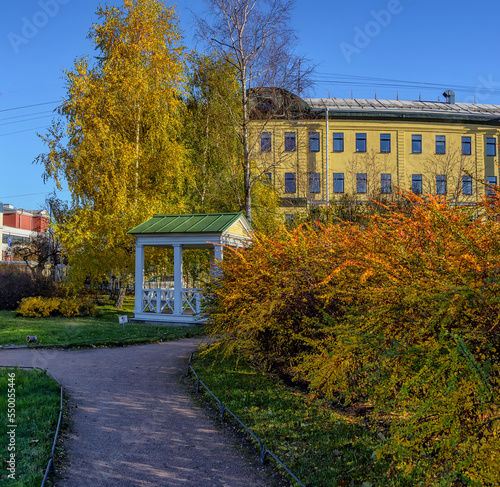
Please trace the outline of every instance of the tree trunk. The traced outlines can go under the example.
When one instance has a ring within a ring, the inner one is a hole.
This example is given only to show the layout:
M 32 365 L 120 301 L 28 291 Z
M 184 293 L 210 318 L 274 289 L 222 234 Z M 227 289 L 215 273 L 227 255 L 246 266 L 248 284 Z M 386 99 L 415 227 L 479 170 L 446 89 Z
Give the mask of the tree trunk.
M 135 173 L 135 185 L 134 202 L 134 206 L 137 207 L 138 194 L 139 178 L 139 159 L 140 137 L 140 133 L 141 111 L 140 105 L 138 109 L 138 114 L 136 122 L 136 150 Z
M 114 306 L 116 308 L 123 308 L 124 302 L 125 297 L 126 287 L 121 286 L 118 290 L 117 296 L 115 301 Z
M 249 224 L 252 225 L 252 203 L 251 190 L 251 186 L 248 182 L 250 179 L 250 171 L 248 171 L 248 177 L 246 173 L 245 175 L 245 179 L 246 183 L 245 188 L 245 208 L 246 218 Z
M 249 121 L 248 102 L 246 82 L 246 74 L 245 67 L 242 65 L 240 83 L 242 90 L 242 129 L 243 149 L 244 181 L 245 205 L 245 212 L 246 218 L 249 224 L 252 225 L 252 210 L 251 187 L 251 166 L 249 142 L 249 136 L 248 127 Z

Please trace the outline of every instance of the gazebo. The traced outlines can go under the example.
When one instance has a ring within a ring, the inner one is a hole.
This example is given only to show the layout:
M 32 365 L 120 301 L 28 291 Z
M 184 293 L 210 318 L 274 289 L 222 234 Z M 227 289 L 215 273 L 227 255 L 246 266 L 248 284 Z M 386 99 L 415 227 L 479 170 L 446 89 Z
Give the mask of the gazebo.
M 140 321 L 183 324 L 187 325 L 205 321 L 201 311 L 202 296 L 199 288 L 184 288 L 182 264 L 183 249 L 210 249 L 210 273 L 217 273 L 217 263 L 222 260 L 224 247 L 245 247 L 251 242 L 251 227 L 242 213 L 216 213 L 212 214 L 156 215 L 128 232 L 136 238 L 135 277 L 135 298 L 134 321 Z M 174 268 L 173 283 L 162 283 L 162 289 L 147 289 L 144 280 L 145 246 L 169 248 L 173 248 L 174 258 Z

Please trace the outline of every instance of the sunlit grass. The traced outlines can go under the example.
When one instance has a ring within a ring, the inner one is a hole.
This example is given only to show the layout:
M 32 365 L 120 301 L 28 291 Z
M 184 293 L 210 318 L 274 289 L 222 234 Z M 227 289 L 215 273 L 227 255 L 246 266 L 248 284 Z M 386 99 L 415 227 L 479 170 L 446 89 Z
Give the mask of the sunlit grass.
M 0 369 L 0 424 L 0 457 L 2 461 L 0 472 L 0 485 L 5 485 L 11 487 L 40 487 L 46 466 L 50 457 L 59 414 L 60 398 L 60 390 L 59 385 L 42 371 L 15 369 Z M 10 454 L 8 448 L 10 444 L 7 432 L 7 407 L 8 373 L 15 373 L 15 438 L 15 480 L 7 477 L 8 473 L 6 461 Z
M 125 344 L 140 343 L 145 343 L 158 340 L 161 335 L 166 340 L 198 335 L 200 331 L 199 327 L 137 324 L 128 323 L 124 325 L 118 323 L 118 316 L 123 315 L 132 316 L 133 303 L 130 299 L 122 309 L 116 309 L 110 304 L 98 306 L 99 316 L 95 317 L 73 318 L 58 317 L 44 318 L 28 318 L 17 316 L 15 311 L 0 311 L 0 345 L 27 345 L 26 336 L 30 335 L 38 337 L 36 345 L 65 345 L 93 341 L 99 346 L 116 343 L 127 338 L 133 338 L 133 340 L 126 340 Z
M 237 367 L 234 357 L 220 363 L 210 354 L 206 356 L 196 356 L 193 366 L 200 378 L 224 404 L 233 412 L 266 444 L 267 448 L 277 455 L 305 485 L 326 487 L 347 486 L 419 486 L 419 479 L 405 477 L 394 470 L 383 460 L 377 460 L 374 452 L 382 441 L 376 431 L 371 431 L 362 419 L 331 408 L 325 403 L 303 392 L 289 388 L 275 377 L 259 372 L 240 360 Z

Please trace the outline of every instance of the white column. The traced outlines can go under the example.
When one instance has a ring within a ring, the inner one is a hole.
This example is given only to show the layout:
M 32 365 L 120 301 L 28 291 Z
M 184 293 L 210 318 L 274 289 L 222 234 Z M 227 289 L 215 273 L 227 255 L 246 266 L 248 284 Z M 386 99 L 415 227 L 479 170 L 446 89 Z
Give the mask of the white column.
M 182 244 L 173 244 L 174 252 L 174 315 L 182 315 L 182 292 L 183 288 L 182 269 Z
M 143 296 L 144 274 L 144 245 L 136 243 L 135 248 L 135 308 L 134 313 L 143 313 Z

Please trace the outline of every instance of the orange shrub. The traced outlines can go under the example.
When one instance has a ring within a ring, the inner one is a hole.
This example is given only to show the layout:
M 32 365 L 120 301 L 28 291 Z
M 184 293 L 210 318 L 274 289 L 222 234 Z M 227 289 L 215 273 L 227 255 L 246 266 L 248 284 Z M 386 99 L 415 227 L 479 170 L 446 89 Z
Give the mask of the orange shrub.
M 375 416 L 391 417 L 391 436 L 378 453 L 391 455 L 399 468 L 426 470 L 431 481 L 458 482 L 465 479 L 487 485 L 500 477 L 499 380 L 500 261 L 500 226 L 494 218 L 499 200 L 488 199 L 481 208 L 449 206 L 444 200 L 407 194 L 408 206 L 402 209 L 388 208 L 379 215 L 365 219 L 363 224 L 305 225 L 273 235 L 258 234 L 251 249 L 232 251 L 222 264 L 223 278 L 211 285 L 208 330 L 226 352 L 237 349 L 257 360 L 294 371 L 297 377 L 308 380 L 313 388 L 331 397 L 341 395 L 347 400 L 371 400 L 375 406 Z

